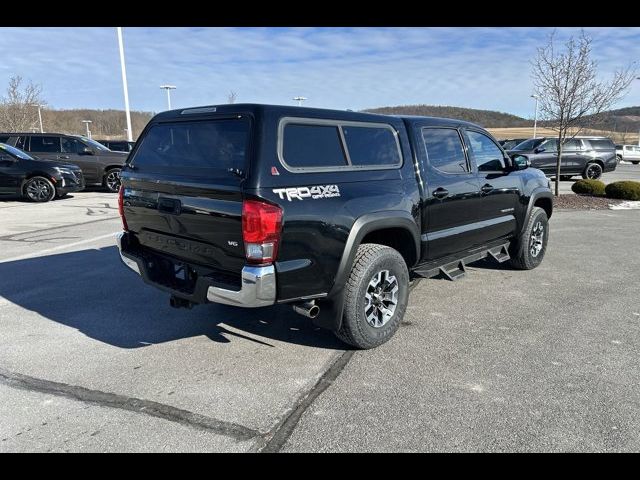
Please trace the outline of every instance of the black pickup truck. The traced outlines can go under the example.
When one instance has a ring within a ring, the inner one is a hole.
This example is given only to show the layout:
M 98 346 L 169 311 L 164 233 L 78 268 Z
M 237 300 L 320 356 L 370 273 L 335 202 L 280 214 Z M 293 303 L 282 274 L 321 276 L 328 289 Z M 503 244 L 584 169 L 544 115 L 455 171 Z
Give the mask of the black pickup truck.
M 454 281 L 465 273 L 465 264 L 487 257 L 527 270 L 539 265 L 545 253 L 553 204 L 548 180 L 542 172 L 530 167 L 526 156 L 509 157 L 483 128 L 468 122 L 441 118 L 388 116 L 346 111 L 250 104 L 237 104 L 166 111 L 155 116 L 147 125 L 123 169 L 119 201 L 124 230 L 118 237 L 121 260 L 148 283 L 169 293 L 172 307 L 191 307 L 195 304 L 213 302 L 244 307 L 262 307 L 284 302 L 354 347 L 369 348 L 382 344 L 395 333 L 405 313 L 410 287 L 417 278 L 441 275 Z

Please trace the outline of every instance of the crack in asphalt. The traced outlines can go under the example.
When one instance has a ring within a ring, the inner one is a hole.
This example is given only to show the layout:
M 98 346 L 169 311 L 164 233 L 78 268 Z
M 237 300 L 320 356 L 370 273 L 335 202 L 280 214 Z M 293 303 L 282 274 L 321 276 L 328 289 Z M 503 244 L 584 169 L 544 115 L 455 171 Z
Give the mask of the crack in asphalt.
M 195 428 L 230 437 L 238 441 L 247 441 L 261 436 L 260 432 L 238 424 L 223 421 L 160 403 L 81 387 L 41 379 L 0 369 L 0 383 L 16 388 L 65 397 L 100 406 L 121 409 L 160 418 Z
M 313 403 L 339 376 L 355 353 L 355 350 L 348 350 L 338 357 L 333 363 L 318 380 L 314 386 L 306 393 L 300 397 L 287 416 L 267 434 L 263 437 L 263 441 L 256 446 L 255 451 L 262 453 L 278 453 L 286 443 L 296 428 L 300 419 L 305 412 Z

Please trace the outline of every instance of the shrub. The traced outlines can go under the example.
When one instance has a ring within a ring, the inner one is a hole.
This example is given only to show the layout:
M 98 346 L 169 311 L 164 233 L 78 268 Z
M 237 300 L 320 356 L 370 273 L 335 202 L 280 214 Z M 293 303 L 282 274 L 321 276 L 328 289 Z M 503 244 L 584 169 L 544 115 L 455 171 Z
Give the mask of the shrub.
M 628 200 L 640 200 L 640 182 L 634 181 L 618 181 L 607 185 L 605 189 L 606 195 L 609 198 Z
M 579 180 L 572 185 L 572 192 L 579 194 L 583 194 L 597 196 L 605 196 L 605 185 L 602 181 L 591 179 L 582 179 L 584 180 Z

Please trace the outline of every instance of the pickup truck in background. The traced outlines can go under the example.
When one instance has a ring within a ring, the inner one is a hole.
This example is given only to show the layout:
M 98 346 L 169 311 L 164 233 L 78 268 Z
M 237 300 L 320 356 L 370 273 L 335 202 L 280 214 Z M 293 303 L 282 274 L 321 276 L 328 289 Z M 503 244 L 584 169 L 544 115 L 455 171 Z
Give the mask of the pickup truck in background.
M 623 161 L 630 162 L 635 165 L 640 164 L 640 145 L 616 145 L 616 154 L 619 161 Z
M 251 104 L 234 104 L 181 109 L 159 113 L 148 123 L 122 170 L 119 205 L 124 231 L 117 237 L 121 260 L 147 283 L 167 292 L 173 307 L 187 307 L 208 302 L 247 307 L 262 307 L 285 303 L 356 348 L 372 348 L 385 342 L 396 332 L 404 315 L 412 280 L 439 275 L 454 280 L 464 275 L 466 264 L 487 257 L 510 264 L 519 269 L 532 269 L 540 264 L 546 251 L 553 205 L 549 181 L 541 171 L 530 167 L 527 156 L 515 155 L 511 159 L 486 130 L 471 123 L 443 118 L 387 116 L 347 111 Z

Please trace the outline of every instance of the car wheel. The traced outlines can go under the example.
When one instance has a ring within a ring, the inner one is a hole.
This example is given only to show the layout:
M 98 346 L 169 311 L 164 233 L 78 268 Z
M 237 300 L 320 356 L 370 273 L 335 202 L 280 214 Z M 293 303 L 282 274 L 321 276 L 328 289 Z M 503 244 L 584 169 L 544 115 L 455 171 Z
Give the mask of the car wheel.
M 117 193 L 120 187 L 120 178 L 121 168 L 112 168 L 107 171 L 104 176 L 103 182 L 103 186 L 110 192 Z
M 617 154 L 616 159 L 618 165 L 622 160 L 622 157 L 619 155 L 618 156 Z
M 561 181 L 570 181 L 572 178 L 572 176 L 568 175 L 561 175 L 560 177 Z
M 640 164 L 640 161 L 632 161 L 632 164 L 636 165 Z
M 600 164 L 594 162 L 588 163 L 582 175 L 583 179 L 598 179 L 602 176 L 603 170 Z
M 515 268 L 523 270 L 529 270 L 537 267 L 542 261 L 547 247 L 549 231 L 548 224 L 548 218 L 545 210 L 539 207 L 533 207 L 531 214 L 522 235 L 511 243 L 510 249 L 511 265 Z
M 34 202 L 47 202 L 53 199 L 57 193 L 52 182 L 47 178 L 40 176 L 29 178 L 24 186 L 24 195 L 30 200 Z
M 358 248 L 353 266 L 346 284 L 345 304 L 341 328 L 336 334 L 342 341 L 359 349 L 369 349 L 380 345 L 389 340 L 398 329 L 407 307 L 409 290 L 409 273 L 405 262 L 400 253 L 389 247 L 376 244 L 362 244 Z

